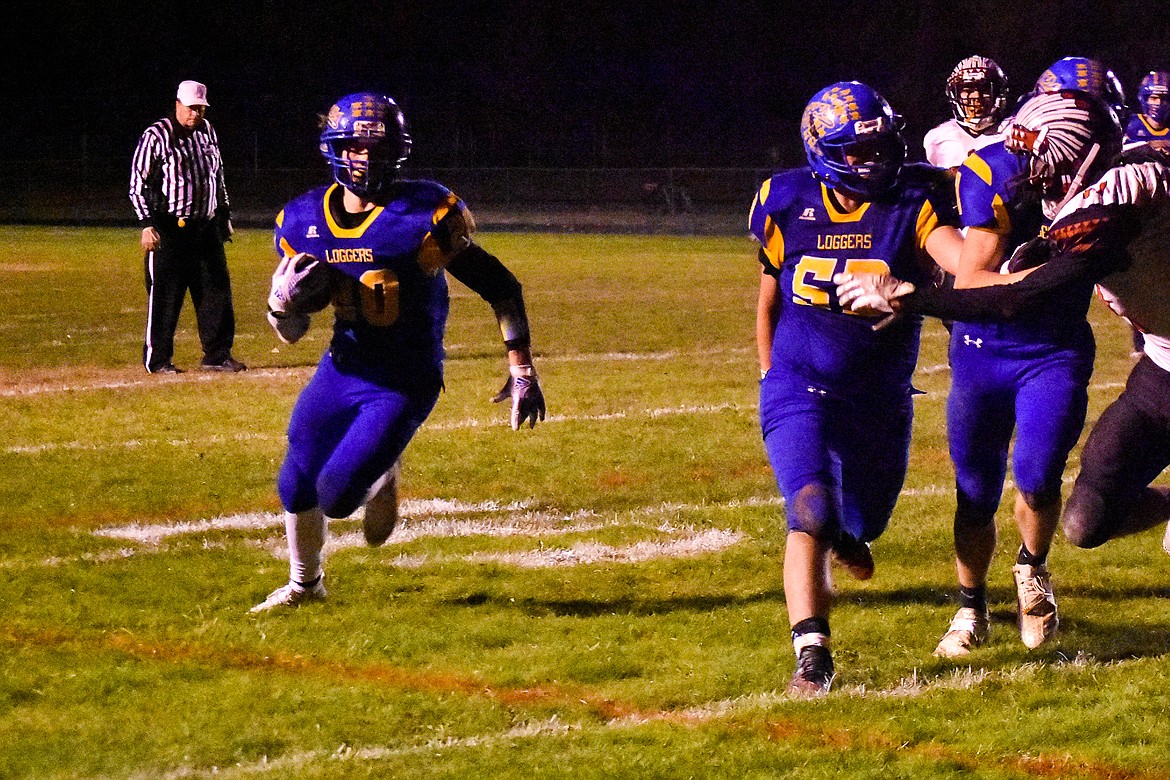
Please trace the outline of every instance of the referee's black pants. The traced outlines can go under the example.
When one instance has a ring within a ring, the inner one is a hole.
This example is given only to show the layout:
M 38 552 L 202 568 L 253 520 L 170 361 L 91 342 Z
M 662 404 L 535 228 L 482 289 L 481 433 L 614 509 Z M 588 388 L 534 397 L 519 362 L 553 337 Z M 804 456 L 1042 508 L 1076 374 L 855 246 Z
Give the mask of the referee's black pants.
M 227 263 L 223 243 L 213 222 L 200 220 L 187 223 L 184 227 L 168 226 L 157 228 L 160 236 L 159 247 L 145 255 L 145 281 L 147 293 L 147 321 L 143 355 L 144 366 L 152 373 L 172 362 L 175 332 L 185 295 L 189 289 L 195 309 L 204 365 L 220 364 L 230 357 L 235 333 L 235 322 Z

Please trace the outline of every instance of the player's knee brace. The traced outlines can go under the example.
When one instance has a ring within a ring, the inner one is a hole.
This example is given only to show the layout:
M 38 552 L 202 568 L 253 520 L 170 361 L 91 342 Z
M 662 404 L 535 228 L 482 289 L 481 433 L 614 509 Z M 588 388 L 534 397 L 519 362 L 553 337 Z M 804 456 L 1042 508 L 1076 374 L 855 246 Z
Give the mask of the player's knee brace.
M 1053 507 L 1059 503 L 1061 495 L 1060 486 L 1055 487 L 1033 492 L 1021 492 L 1020 494 L 1028 507 L 1034 511 L 1041 511 Z
M 1102 496 L 1094 490 L 1077 485 L 1074 489 L 1065 508 L 1062 518 L 1062 529 L 1067 540 L 1073 545 L 1080 548 L 1095 548 L 1109 540 L 1110 534 L 1106 521 L 1105 502 Z
M 958 498 L 954 519 L 954 530 L 959 531 L 971 531 L 985 528 L 994 524 L 995 508 L 989 510 L 965 498 L 960 494 Z
M 792 514 L 795 530 L 799 530 L 817 539 L 828 540 L 835 538 L 839 531 L 839 520 L 833 496 L 826 486 L 811 483 L 800 489 L 788 510 Z

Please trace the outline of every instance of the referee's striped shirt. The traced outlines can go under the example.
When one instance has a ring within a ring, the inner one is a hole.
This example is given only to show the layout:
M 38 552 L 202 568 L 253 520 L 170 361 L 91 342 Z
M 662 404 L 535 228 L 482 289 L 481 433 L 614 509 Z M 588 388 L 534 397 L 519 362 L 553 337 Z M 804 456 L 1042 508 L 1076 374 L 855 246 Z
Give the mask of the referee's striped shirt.
M 143 133 L 135 150 L 132 162 L 129 196 L 141 226 L 156 226 L 156 217 L 166 214 L 176 218 L 211 218 L 218 207 L 229 205 L 224 179 L 222 160 L 215 131 L 205 119 L 191 131 L 184 132 L 173 118 L 164 118 L 150 125 Z

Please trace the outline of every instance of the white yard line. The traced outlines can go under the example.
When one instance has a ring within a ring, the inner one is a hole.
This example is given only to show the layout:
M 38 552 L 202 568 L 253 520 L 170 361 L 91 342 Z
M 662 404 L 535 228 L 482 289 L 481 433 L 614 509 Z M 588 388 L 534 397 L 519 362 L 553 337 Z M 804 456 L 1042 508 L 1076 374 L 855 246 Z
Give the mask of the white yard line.
M 450 750 L 508 745 L 517 741 L 545 737 L 560 737 L 582 727 L 578 724 L 567 724 L 554 715 L 548 720 L 522 724 L 502 732 L 458 738 L 454 737 L 438 738 L 419 743 L 392 747 L 386 746 L 374 746 L 355 749 L 345 743 L 331 751 L 320 750 L 295 752 L 270 760 L 266 756 L 258 762 L 206 769 L 179 768 L 160 775 L 154 772 L 132 776 L 143 779 L 160 777 L 175 780 L 210 777 L 219 778 L 260 775 L 274 773 L 284 777 L 297 776 L 302 768 L 319 766 L 321 762 L 364 763 L 405 756 L 439 753 Z
M 49 383 L 0 389 L 0 397 L 19 397 L 94 391 L 115 390 L 165 384 L 204 383 L 221 379 L 221 374 L 192 370 L 182 375 L 156 376 L 133 380 L 98 380 L 73 384 Z M 275 369 L 254 369 L 232 376 L 242 379 L 263 379 L 291 375 L 312 373 L 316 366 Z
M 95 535 L 147 544 L 156 544 L 172 536 L 195 534 L 224 530 L 243 530 L 248 531 L 269 528 L 284 528 L 283 513 L 247 513 L 207 519 L 163 524 L 132 524 L 95 530 Z M 458 515 L 476 513 L 511 513 L 524 511 L 530 506 L 530 502 L 517 502 L 505 504 L 494 501 L 471 503 L 445 499 L 405 500 L 400 507 L 400 512 L 405 518 L 429 516 Z
M 526 568 L 602 563 L 636 563 L 664 557 L 691 557 L 725 549 L 747 538 L 740 532 L 723 529 L 696 530 L 693 526 L 676 524 L 671 521 L 681 511 L 732 510 L 740 507 L 778 505 L 778 497 L 712 504 L 656 504 L 606 517 L 589 509 L 566 513 L 531 510 L 531 502 L 500 503 L 494 501 L 471 503 L 448 500 L 407 500 L 401 506 L 402 525 L 388 541 L 388 548 L 423 538 L 487 537 L 498 538 L 522 537 L 536 539 L 592 533 L 609 528 L 642 527 L 669 538 L 662 540 L 647 540 L 620 547 L 584 541 L 562 546 L 542 544 L 537 551 L 495 554 L 479 552 L 461 556 L 401 555 L 387 563 L 393 566 L 410 569 L 429 564 L 458 561 L 472 564 L 489 562 Z M 164 542 L 176 537 L 196 537 L 212 533 L 268 531 L 278 532 L 252 544 L 258 544 L 278 558 L 288 558 L 283 533 L 283 514 L 258 512 L 191 521 L 124 525 L 97 529 L 94 535 L 128 542 L 136 546 L 101 553 L 45 559 L 38 564 L 49 568 L 84 561 L 99 563 L 121 560 L 137 554 L 157 554 L 167 551 Z M 326 556 L 348 549 L 366 548 L 362 533 L 355 529 L 329 533 L 325 545 Z M 21 568 L 21 564 L 0 560 L 0 568 Z M 487 518 L 457 519 L 460 515 L 483 514 Z M 204 545 L 223 543 L 204 538 Z
M 729 403 L 709 405 L 690 405 L 598 414 L 566 415 L 548 415 L 545 423 L 592 422 L 647 418 L 654 419 L 671 416 L 716 414 L 728 411 L 755 411 L 758 406 Z M 456 430 L 483 427 L 500 427 L 508 424 L 503 419 L 494 418 L 489 420 L 473 419 L 433 424 L 424 424 L 425 428 L 438 431 Z
M 201 447 L 234 442 L 263 441 L 284 442 L 284 434 L 240 433 L 231 435 L 214 434 L 205 437 L 181 439 L 130 439 L 119 442 L 95 444 L 91 442 L 71 441 L 7 446 L 2 450 L 5 454 L 36 455 L 60 451 L 104 451 L 116 449 L 133 449 L 146 446 Z M 754 412 L 757 406 L 727 403 L 710 405 L 691 405 L 589 415 L 550 415 L 543 424 L 578 422 L 598 422 L 629 419 L 656 419 L 674 416 L 718 414 L 725 412 Z M 424 424 L 424 430 L 443 431 L 506 427 L 508 423 L 504 416 L 487 419 L 472 418 L 444 423 Z
M 344 743 L 332 750 L 299 751 L 271 759 L 265 756 L 259 761 L 207 768 L 181 767 L 162 773 L 137 774 L 137 778 L 162 777 L 170 779 L 240 777 L 273 774 L 289 776 L 310 768 L 318 772 L 330 763 L 369 763 L 408 756 L 509 745 L 521 740 L 559 738 L 582 732 L 636 729 L 648 723 L 668 722 L 695 726 L 750 714 L 766 725 L 769 715 L 784 716 L 790 697 L 777 691 L 766 691 L 708 703 L 679 710 L 648 711 L 635 715 L 612 718 L 597 726 L 565 722 L 555 715 L 547 720 L 523 723 L 505 731 L 462 737 L 437 738 L 418 743 L 390 746 L 370 746 L 356 749 Z M 1046 664 L 1032 662 L 1000 672 L 958 668 L 933 679 L 919 677 L 917 671 L 887 688 L 876 689 L 858 685 L 835 689 L 826 702 L 843 696 L 868 699 L 896 699 L 915 698 L 943 692 L 972 690 L 986 685 L 999 684 L 1030 676 L 1045 668 L 1072 668 L 1078 670 L 1091 666 L 1103 667 L 1127 662 L 1098 663 L 1079 656 L 1069 661 Z M 814 739 L 821 733 L 810 724 L 807 736 Z

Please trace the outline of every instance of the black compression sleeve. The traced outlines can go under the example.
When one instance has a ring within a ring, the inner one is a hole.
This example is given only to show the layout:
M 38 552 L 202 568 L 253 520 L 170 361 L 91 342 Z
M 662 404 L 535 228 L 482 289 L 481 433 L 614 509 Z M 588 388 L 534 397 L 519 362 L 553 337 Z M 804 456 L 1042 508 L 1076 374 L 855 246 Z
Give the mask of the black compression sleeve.
M 461 252 L 448 263 L 446 270 L 457 279 L 492 304 L 511 298 L 520 298 L 522 289 L 521 285 L 514 275 L 506 268 L 500 260 L 473 242 L 468 248 Z
M 1101 274 L 1095 269 L 1091 253 L 1061 257 L 1038 268 L 1022 280 L 1011 284 L 965 289 L 923 288 L 899 299 L 903 313 L 922 314 L 964 322 L 996 322 L 1012 320 L 1024 313 L 1058 301 L 1078 288 L 1094 283 Z

